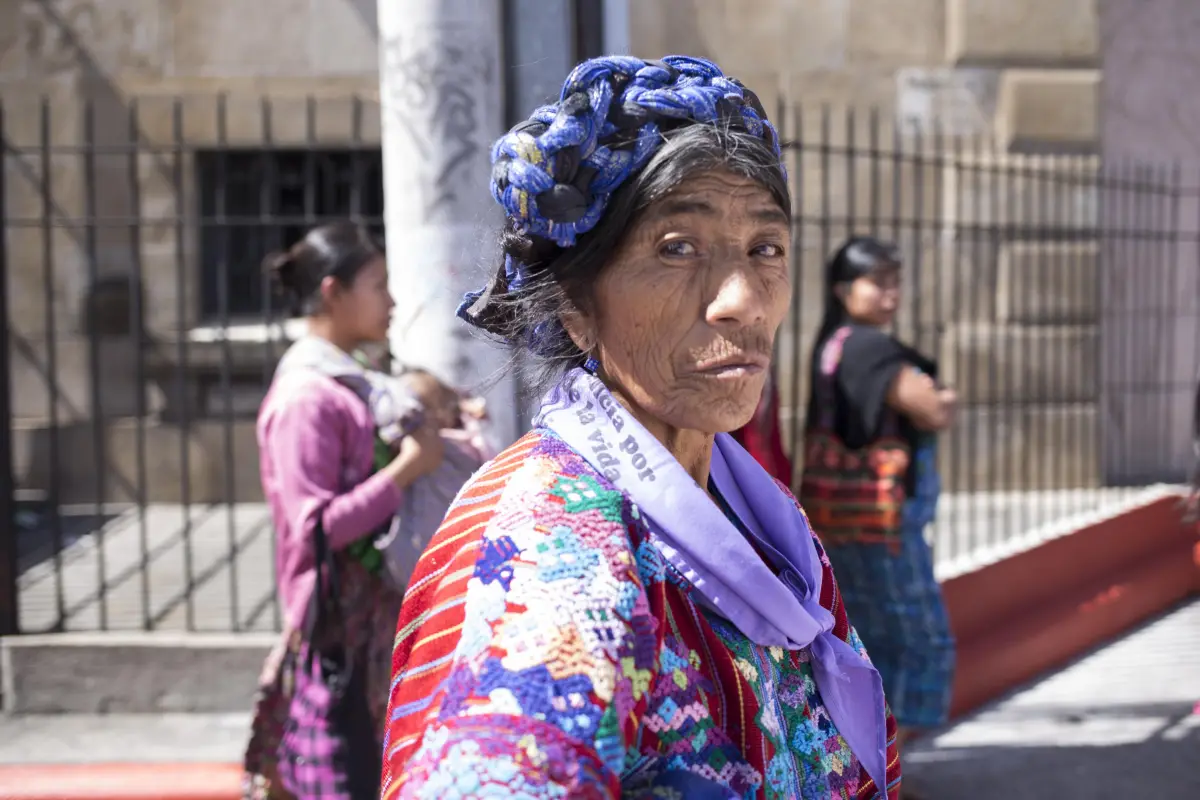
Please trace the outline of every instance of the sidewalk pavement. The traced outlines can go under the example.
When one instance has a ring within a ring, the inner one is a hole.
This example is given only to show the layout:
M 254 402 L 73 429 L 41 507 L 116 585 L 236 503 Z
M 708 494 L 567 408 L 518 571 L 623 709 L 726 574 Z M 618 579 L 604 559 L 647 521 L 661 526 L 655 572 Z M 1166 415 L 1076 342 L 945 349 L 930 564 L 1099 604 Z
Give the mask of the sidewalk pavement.
M 1200 599 L 1195 598 L 1182 606 L 977 713 L 959 721 L 940 734 L 914 744 L 904 761 L 905 785 L 927 798 L 990 800 L 1170 800 L 1200 797 Z
M 924 797 L 945 800 L 1140 800 L 1200 797 L 1200 598 L 1193 601 L 914 746 L 906 757 L 905 784 Z M 192 715 L 147 715 L 0 717 L 0 800 L 237 800 L 239 763 L 249 721 L 246 714 Z
M 241 714 L 149 714 L 0 716 L 0 800 L 238 800 L 240 796 L 240 762 L 249 728 L 249 713 Z

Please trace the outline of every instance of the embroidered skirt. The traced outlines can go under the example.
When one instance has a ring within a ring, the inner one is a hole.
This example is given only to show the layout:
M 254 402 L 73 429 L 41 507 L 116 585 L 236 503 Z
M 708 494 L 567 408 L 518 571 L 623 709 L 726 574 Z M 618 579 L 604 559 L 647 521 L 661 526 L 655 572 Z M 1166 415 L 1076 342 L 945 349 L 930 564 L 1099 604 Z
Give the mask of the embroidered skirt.
M 886 697 L 900 728 L 934 728 L 946 723 L 950 704 L 955 654 L 955 646 L 940 586 L 934 577 L 932 553 L 923 536 L 923 526 L 907 522 L 902 526 L 899 549 L 895 551 L 885 544 L 829 541 L 824 545 L 834 570 L 850 623 L 856 629 L 882 679 Z
M 381 749 L 391 677 L 392 649 L 402 596 L 351 558 L 341 555 L 337 557 L 342 587 L 342 610 L 345 623 L 346 646 L 357 663 L 366 663 L 370 710 L 379 732 L 379 745 Z M 296 798 L 276 782 L 276 756 L 291 704 L 296 656 L 303 643 L 299 631 L 286 630 L 264 665 L 253 713 L 250 738 L 244 758 L 243 800 L 321 800 L 307 797 Z

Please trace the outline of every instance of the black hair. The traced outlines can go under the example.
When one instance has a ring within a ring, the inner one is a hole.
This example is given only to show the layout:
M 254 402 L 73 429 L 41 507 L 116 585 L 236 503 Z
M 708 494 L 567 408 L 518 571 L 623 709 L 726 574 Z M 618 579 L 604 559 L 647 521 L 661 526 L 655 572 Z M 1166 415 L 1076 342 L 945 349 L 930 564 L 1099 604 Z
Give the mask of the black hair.
M 284 252 L 271 253 L 263 260 L 263 267 L 281 288 L 290 304 L 289 313 L 308 316 L 320 313 L 322 304 L 320 289 L 322 281 L 330 276 L 346 288 L 352 284 L 361 270 L 385 252 L 377 238 L 361 225 L 347 220 L 325 224 L 310 230 L 305 237 Z
M 847 314 L 843 300 L 837 293 L 837 287 L 842 284 L 848 284 L 885 266 L 901 267 L 902 259 L 900 251 L 894 244 L 869 236 L 853 235 L 834 254 L 826 264 L 824 278 L 824 314 L 813 346 L 813 360 L 815 364 L 825 340 L 845 322 Z
M 499 237 L 500 263 L 484 293 L 475 325 L 510 346 L 527 394 L 534 398 L 566 370 L 583 364 L 587 356 L 577 348 L 561 325 L 561 316 L 573 308 L 590 310 L 595 284 L 643 213 L 688 180 L 706 172 L 722 170 L 753 180 L 768 190 L 785 214 L 791 215 L 790 192 L 778 156 L 763 139 L 737 126 L 712 124 L 689 124 L 663 133 L 664 143 L 641 172 L 632 176 L 610 198 L 601 221 L 592 230 L 580 236 L 574 246 L 563 248 L 548 239 L 519 231 L 510 218 Z M 517 290 L 510 289 L 505 266 L 509 259 L 522 265 L 526 281 Z
M 851 283 L 857 279 L 869 275 L 885 266 L 899 267 L 902 263 L 899 249 L 889 242 L 867 236 L 851 235 L 829 259 L 824 269 L 824 310 L 823 317 L 811 350 L 809 369 L 810 382 L 806 416 L 806 427 L 814 426 L 818 418 L 818 388 L 822 351 L 826 342 L 832 334 L 846 323 L 848 314 L 843 301 L 836 290 L 839 285 Z

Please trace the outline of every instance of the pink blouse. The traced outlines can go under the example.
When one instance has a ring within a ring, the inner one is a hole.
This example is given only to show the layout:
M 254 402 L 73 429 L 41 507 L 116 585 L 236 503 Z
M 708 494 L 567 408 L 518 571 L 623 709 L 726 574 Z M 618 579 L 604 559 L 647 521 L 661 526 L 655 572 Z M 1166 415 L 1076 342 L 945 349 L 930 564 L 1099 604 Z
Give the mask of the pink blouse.
M 273 516 L 276 533 L 276 561 L 278 590 L 287 625 L 300 626 L 315 582 L 312 534 L 319 513 L 331 548 L 337 550 L 376 530 L 400 508 L 402 492 L 387 474 L 372 474 L 374 423 L 365 403 L 350 390 L 333 379 L 308 370 L 296 370 L 275 378 L 260 408 L 257 426 L 262 486 Z

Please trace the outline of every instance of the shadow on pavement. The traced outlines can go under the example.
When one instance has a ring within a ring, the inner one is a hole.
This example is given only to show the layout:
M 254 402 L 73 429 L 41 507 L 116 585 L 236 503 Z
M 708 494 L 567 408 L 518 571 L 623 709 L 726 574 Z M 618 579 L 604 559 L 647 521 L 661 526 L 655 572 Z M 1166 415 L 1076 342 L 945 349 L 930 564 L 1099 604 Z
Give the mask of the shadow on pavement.
M 1200 719 L 1187 704 L 1178 704 L 1165 719 L 1160 718 L 1159 733 L 1139 742 L 1123 744 L 949 747 L 914 752 L 905 760 L 905 785 L 928 800 L 971 798 L 975 800 L 1109 800 L 1140 800 L 1200 797 Z M 1129 710 L 1123 708 L 1109 718 L 1117 722 L 1128 721 Z M 1157 707 L 1153 711 L 1156 717 L 1164 710 Z

